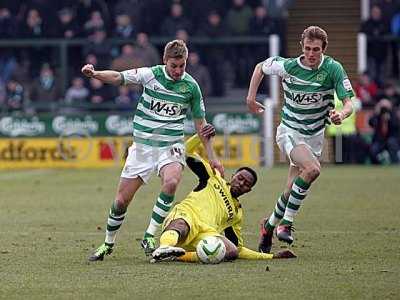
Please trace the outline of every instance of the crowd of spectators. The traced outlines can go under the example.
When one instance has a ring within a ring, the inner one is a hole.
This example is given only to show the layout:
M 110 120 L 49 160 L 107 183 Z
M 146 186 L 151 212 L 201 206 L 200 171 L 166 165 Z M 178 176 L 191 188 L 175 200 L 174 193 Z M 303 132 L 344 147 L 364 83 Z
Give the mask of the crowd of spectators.
M 357 148 L 366 150 L 359 153 L 362 161 L 369 158 L 372 163 L 379 164 L 384 162 L 393 163 L 399 163 L 400 151 L 400 107 L 399 64 L 399 44 L 394 38 L 400 38 L 400 0 L 376 0 L 371 2 L 371 6 L 369 18 L 361 23 L 360 32 L 366 33 L 367 39 L 367 70 L 360 75 L 354 87 L 357 98 L 361 101 L 362 113 L 366 116 L 366 120 L 369 127 L 371 140 L 365 145 Z M 391 36 L 393 39 L 386 39 Z
M 24 39 L 47 40 L 56 39 L 84 41 L 68 48 L 68 65 L 67 74 L 60 74 L 59 48 L 50 46 L 0 47 L 0 112 L 6 113 L 56 111 L 76 113 L 82 111 L 105 110 L 113 107 L 123 111 L 131 111 L 141 92 L 139 86 L 119 87 L 104 85 L 99 80 L 83 78 L 80 73 L 81 66 L 86 63 L 93 64 L 98 69 L 111 69 L 120 70 L 160 64 L 163 44 L 152 44 L 150 39 L 160 37 L 168 39 L 177 38 L 186 40 L 190 51 L 186 70 L 199 82 L 204 96 L 222 97 L 230 86 L 246 88 L 255 63 L 266 57 L 267 45 L 241 45 L 195 44 L 192 37 L 204 37 L 213 40 L 226 37 L 255 36 L 266 38 L 269 34 L 276 33 L 285 41 L 287 11 L 294 0 L 180 0 L 61 0 L 57 1 L 35 0 L 2 0 L 0 4 L 0 42 L 9 39 Z M 371 0 L 370 17 L 361 23 L 360 31 L 366 33 L 368 40 L 367 52 L 368 68 L 353 85 L 363 111 L 367 113 L 366 122 L 369 126 L 371 140 L 363 144 L 358 134 L 348 136 L 349 146 L 357 145 L 356 155 L 345 157 L 346 162 L 363 162 L 368 159 L 374 164 L 386 160 L 397 164 L 400 150 L 399 133 L 400 99 L 399 76 L 399 43 L 394 40 L 381 40 L 385 36 L 400 37 L 400 0 Z M 65 76 L 68 84 L 63 86 L 61 80 Z M 285 54 L 285 42 L 280 51 Z
M 369 18 L 361 23 L 360 32 L 366 33 L 367 39 L 368 74 L 380 85 L 382 85 L 387 77 L 399 78 L 399 44 L 395 39 L 400 37 L 400 0 L 375 0 L 371 2 Z
M 134 104 L 137 100 L 140 91 L 135 87 L 129 89 L 104 86 L 96 80 L 87 80 L 78 73 L 84 63 L 92 63 L 96 68 L 121 70 L 161 63 L 162 44 L 153 45 L 149 40 L 156 37 L 185 39 L 191 51 L 187 68 L 199 82 L 205 96 L 224 96 L 228 84 L 245 87 L 255 63 L 267 54 L 267 35 L 274 33 L 281 34 L 282 15 L 280 11 L 287 7 L 293 1 L 287 0 L 201 0 L 167 0 L 163 1 L 149 0 L 63 0 L 56 1 L 36 0 L 2 0 L 0 4 L 0 40 L 11 39 L 31 39 L 48 41 L 52 39 L 77 40 L 84 41 L 68 48 L 68 68 L 65 75 L 60 77 L 60 50 L 56 47 L 35 45 L 34 47 L 0 47 L 0 103 L 3 111 L 19 111 L 28 104 L 38 103 L 36 111 L 57 108 L 57 101 L 68 107 L 77 104 L 97 104 L 118 103 L 125 107 Z M 259 47 L 251 46 L 224 47 L 217 45 L 196 45 L 191 42 L 191 37 L 205 37 L 211 39 L 228 37 L 251 36 L 265 37 L 265 43 Z M 68 84 L 62 84 L 59 79 L 67 77 Z M 269 16 L 268 9 L 272 10 L 273 16 Z M 118 44 L 112 41 L 118 39 Z

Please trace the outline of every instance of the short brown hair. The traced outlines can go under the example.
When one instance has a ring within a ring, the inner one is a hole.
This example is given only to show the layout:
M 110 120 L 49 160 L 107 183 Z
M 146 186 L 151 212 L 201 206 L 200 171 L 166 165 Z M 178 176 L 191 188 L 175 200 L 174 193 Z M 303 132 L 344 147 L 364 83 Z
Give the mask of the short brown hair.
M 188 55 L 188 49 L 185 42 L 182 40 L 174 40 L 167 43 L 164 49 L 163 59 L 166 60 L 170 58 L 176 58 L 178 59 L 183 58 L 187 59 Z
M 307 38 L 311 40 L 313 40 L 317 39 L 322 41 L 322 48 L 325 49 L 328 43 L 328 36 L 325 30 L 317 26 L 308 26 L 303 32 L 301 36 L 301 45 L 305 44 L 304 43 L 305 38 Z

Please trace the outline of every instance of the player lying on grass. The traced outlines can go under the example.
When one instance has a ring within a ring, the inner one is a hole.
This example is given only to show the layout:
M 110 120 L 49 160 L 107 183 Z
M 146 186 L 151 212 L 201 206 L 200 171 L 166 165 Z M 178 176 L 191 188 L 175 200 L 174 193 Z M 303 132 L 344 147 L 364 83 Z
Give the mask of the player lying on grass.
M 241 232 L 243 213 L 242 206 L 238 199 L 242 195 L 249 193 L 257 181 L 257 173 L 249 167 L 240 167 L 232 177 L 230 182 L 226 181 L 217 170 L 213 170 L 210 166 L 196 151 L 201 143 L 199 138 L 196 134 L 185 143 L 187 154 L 186 162 L 188 166 L 199 178 L 199 183 L 189 195 L 180 203 L 175 206 L 168 215 L 163 225 L 163 232 L 160 238 L 160 247 L 153 252 L 153 262 L 177 260 L 187 262 L 197 262 L 198 258 L 195 250 L 198 243 L 207 236 L 218 236 L 223 240 L 226 247 L 225 260 L 233 260 L 237 258 L 252 259 L 291 258 L 297 257 L 289 250 L 274 254 L 257 252 L 244 247 Z M 212 125 L 206 125 L 201 132 L 202 138 L 209 138 L 215 134 L 215 130 Z

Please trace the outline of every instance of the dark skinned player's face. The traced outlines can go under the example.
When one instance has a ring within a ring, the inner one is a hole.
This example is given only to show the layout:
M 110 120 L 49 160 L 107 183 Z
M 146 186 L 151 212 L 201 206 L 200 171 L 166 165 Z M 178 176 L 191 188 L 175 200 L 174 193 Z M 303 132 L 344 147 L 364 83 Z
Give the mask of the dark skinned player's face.
M 166 71 L 169 76 L 174 80 L 176 81 L 180 80 L 183 75 L 185 71 L 186 65 L 186 58 L 169 58 L 163 61 L 166 66 Z
M 230 191 L 232 196 L 236 198 L 250 191 L 253 185 L 254 179 L 253 175 L 248 171 L 246 170 L 240 170 L 240 171 L 233 175 L 233 176 L 230 183 Z

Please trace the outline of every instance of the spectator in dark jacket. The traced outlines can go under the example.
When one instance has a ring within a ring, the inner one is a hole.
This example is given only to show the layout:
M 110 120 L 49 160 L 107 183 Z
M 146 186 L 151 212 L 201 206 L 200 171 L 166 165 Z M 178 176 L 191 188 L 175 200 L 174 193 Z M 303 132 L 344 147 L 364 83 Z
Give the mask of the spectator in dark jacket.
M 223 67 L 226 61 L 225 56 L 224 50 L 217 45 L 208 47 L 207 51 L 207 55 L 205 58 L 205 63 L 207 66 L 211 77 L 213 81 L 212 90 L 211 95 L 216 96 L 223 96 L 225 93 L 225 72 Z M 199 31 L 199 35 L 208 37 L 212 39 L 220 38 L 227 35 L 227 30 L 225 26 L 219 13 L 215 10 L 210 12 L 207 18 L 207 23 L 203 24 Z
M 131 21 L 131 17 L 127 14 L 120 14 L 115 17 L 115 28 L 113 36 L 117 38 L 129 39 L 134 38 L 135 38 L 137 32 L 137 28 L 133 25 Z
M 102 20 L 107 24 L 109 24 L 110 20 L 110 13 L 108 9 L 108 7 L 104 0 L 75 0 L 70 2 L 75 5 L 74 7 L 75 13 L 76 11 L 78 23 L 82 25 L 89 20 L 93 12 L 96 11 L 100 13 L 101 17 Z
M 275 23 L 272 18 L 268 16 L 265 6 L 261 5 L 255 8 L 254 12 L 254 16 L 250 19 L 249 28 L 249 33 L 250 35 L 263 37 L 267 39 L 270 34 L 276 33 Z M 255 45 L 251 47 L 251 55 L 245 55 L 250 65 L 254 65 L 258 62 L 263 60 L 267 51 L 267 45 Z
M 361 32 L 364 32 L 367 36 L 368 40 L 367 45 L 368 67 L 371 76 L 380 86 L 384 80 L 383 75 L 385 72 L 385 65 L 387 56 L 388 46 L 387 42 L 373 40 L 374 38 L 378 38 L 383 36 L 389 33 L 389 29 L 387 25 L 383 19 L 380 7 L 375 4 L 371 9 L 371 18 L 361 24 Z
M 106 25 L 104 20 L 100 12 L 101 11 L 93 11 L 90 16 L 90 17 L 84 24 L 83 28 L 85 36 L 91 36 L 94 32 L 99 31 L 106 31 Z
M 19 37 L 29 39 L 39 39 L 48 37 L 50 35 L 48 26 L 46 26 L 42 17 L 37 9 L 30 9 L 27 14 L 26 20 L 25 21 L 20 28 Z M 31 71 L 33 76 L 37 76 L 39 72 L 42 62 L 48 59 L 49 53 L 45 47 L 34 47 L 34 48 L 23 49 L 23 55 L 28 58 L 31 63 Z
M 181 4 L 177 3 L 173 3 L 171 7 L 170 15 L 166 18 L 164 22 L 162 23 L 161 32 L 162 35 L 171 37 L 175 36 L 176 32 L 181 29 L 185 29 L 187 32 L 191 32 L 191 24 L 188 18 L 186 18 L 183 14 L 183 9 Z
M 206 66 L 202 65 L 200 62 L 200 58 L 198 53 L 194 51 L 193 51 L 189 53 L 187 67 L 186 66 L 186 71 L 197 81 L 201 89 L 203 96 L 206 97 L 210 95 L 211 89 L 211 80 L 209 72 Z
M 24 95 L 24 89 L 22 85 L 14 79 L 12 78 L 7 82 L 6 87 L 5 103 L 7 108 L 7 111 L 11 112 L 16 111 L 20 111 L 23 109 L 25 93 Z
M 30 99 L 35 105 L 37 107 L 36 112 L 53 110 L 61 98 L 61 92 L 59 84 L 54 75 L 54 71 L 48 64 L 44 64 L 41 69 L 39 78 L 35 80 L 32 86 L 30 94 Z
M 156 48 L 150 43 L 148 36 L 146 33 L 141 32 L 137 34 L 136 43 L 134 47 L 136 52 L 140 53 L 141 59 L 143 61 L 143 65 L 146 66 L 152 66 L 156 65 L 160 63 L 160 54 Z
M 78 37 L 80 33 L 80 30 L 78 24 L 75 19 L 73 12 L 71 8 L 65 7 L 58 12 L 58 20 L 57 25 L 54 29 L 54 37 L 59 38 L 64 38 L 69 39 Z
M 229 9 L 226 18 L 227 25 L 231 34 L 235 35 L 247 35 L 249 32 L 249 22 L 253 14 L 251 8 L 247 5 L 245 0 L 232 0 L 233 6 Z
M 394 109 L 397 109 L 400 105 L 400 95 L 398 91 L 398 88 L 393 80 L 387 80 L 384 85 L 382 90 L 378 93 L 377 98 L 379 100 L 383 98 L 388 99 L 391 103 Z
M 9 38 L 14 38 L 16 35 L 16 21 L 14 17 L 10 12 L 8 8 L 0 6 L 0 39 Z
M 254 16 L 250 19 L 249 24 L 249 31 L 250 35 L 259 36 L 263 36 L 265 37 L 276 32 L 275 25 L 273 19 L 268 16 L 266 8 L 264 6 L 260 5 L 260 6 L 256 7 L 254 12 Z
M 19 37 L 23 38 L 27 38 L 31 39 L 36 38 L 43 38 L 48 37 L 49 33 L 49 29 L 48 28 L 44 22 L 42 17 L 37 9 L 30 9 L 27 14 L 26 20 L 25 21 L 21 26 L 20 30 Z
M 111 103 L 114 97 L 113 93 L 114 94 L 112 89 L 115 89 L 115 87 L 111 87 L 103 84 L 101 81 L 91 77 L 90 81 L 90 85 L 89 90 L 90 88 L 89 102 L 92 104 L 97 104 L 93 106 L 91 110 L 96 111 L 102 111 L 107 110 L 107 108 L 103 106 L 98 106 L 98 104 L 104 104 Z
M 387 99 L 383 99 L 378 102 L 375 108 L 375 112 L 373 116 L 369 119 L 369 124 L 373 129 L 374 133 L 372 142 L 370 150 L 371 159 L 372 163 L 376 164 L 380 164 L 379 154 L 386 150 L 389 152 L 391 163 L 397 164 L 399 161 L 399 153 L 400 149 L 399 140 L 399 122 L 398 118 L 396 114 L 392 108 L 392 103 Z
M 137 102 L 139 98 L 139 94 L 127 86 L 120 86 L 118 89 L 118 93 L 116 97 L 114 99 L 114 103 L 118 106 L 118 110 L 123 111 L 132 111 L 137 103 Z
M 98 62 L 98 68 L 104 69 L 109 67 L 110 59 L 110 54 L 112 47 L 110 43 L 106 40 L 107 36 L 106 32 L 103 30 L 96 30 L 89 38 L 89 43 L 84 47 L 83 51 L 84 57 L 90 53 L 94 54 L 97 58 Z
M 89 90 L 85 87 L 83 78 L 79 77 L 75 77 L 72 81 L 72 85 L 68 88 L 66 92 L 64 101 L 68 104 L 81 104 L 87 102 L 87 99 L 89 95 Z

